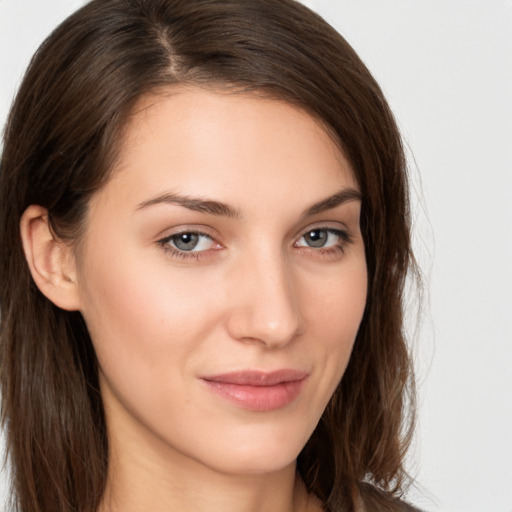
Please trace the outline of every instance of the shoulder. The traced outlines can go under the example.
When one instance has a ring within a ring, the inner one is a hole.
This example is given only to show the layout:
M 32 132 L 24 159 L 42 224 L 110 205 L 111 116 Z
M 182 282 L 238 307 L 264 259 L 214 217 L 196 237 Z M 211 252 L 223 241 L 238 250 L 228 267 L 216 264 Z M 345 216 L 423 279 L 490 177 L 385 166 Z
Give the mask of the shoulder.
M 398 507 L 397 511 L 402 512 L 422 512 L 421 510 L 403 501 L 399 501 L 398 503 L 399 505 L 399 509 Z
M 394 500 L 387 503 L 378 503 L 373 502 L 371 503 L 365 502 L 362 507 L 362 512 L 422 512 L 421 510 L 402 500 Z
M 410 504 L 406 500 L 399 498 L 395 498 L 371 485 L 367 484 L 363 484 L 361 491 L 361 507 L 362 512 L 422 512 L 421 510 Z

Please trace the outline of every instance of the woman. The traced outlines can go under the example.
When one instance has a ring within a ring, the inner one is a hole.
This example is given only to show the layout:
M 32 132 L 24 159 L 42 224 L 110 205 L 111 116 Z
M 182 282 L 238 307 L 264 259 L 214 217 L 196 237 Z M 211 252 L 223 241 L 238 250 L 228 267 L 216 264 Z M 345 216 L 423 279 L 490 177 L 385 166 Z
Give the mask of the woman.
M 2 411 L 13 475 L 14 505 L 19 511 L 244 510 L 286 511 L 409 510 L 399 498 L 406 482 L 403 460 L 411 429 L 405 409 L 412 383 L 411 368 L 402 332 L 402 288 L 411 260 L 404 156 L 397 128 L 379 87 L 348 44 L 318 16 L 291 0 L 93 0 L 64 22 L 40 48 L 30 66 L 8 119 L 1 165 L 1 297 Z

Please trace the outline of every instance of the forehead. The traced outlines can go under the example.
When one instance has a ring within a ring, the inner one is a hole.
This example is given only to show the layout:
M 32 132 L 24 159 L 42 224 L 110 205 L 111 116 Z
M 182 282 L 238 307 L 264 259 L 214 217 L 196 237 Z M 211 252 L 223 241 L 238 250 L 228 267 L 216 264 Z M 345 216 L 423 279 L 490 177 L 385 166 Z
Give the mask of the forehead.
M 166 188 L 185 194 L 210 196 L 231 203 L 245 196 L 266 196 L 285 191 L 287 196 L 298 197 L 316 195 L 320 197 L 344 186 L 358 188 L 350 165 L 325 128 L 304 110 L 285 102 L 249 94 L 206 91 L 198 88 L 170 88 L 156 94 L 144 97 L 137 103 L 125 127 L 118 160 L 113 170 L 113 182 L 131 183 L 132 190 L 138 195 L 161 192 Z

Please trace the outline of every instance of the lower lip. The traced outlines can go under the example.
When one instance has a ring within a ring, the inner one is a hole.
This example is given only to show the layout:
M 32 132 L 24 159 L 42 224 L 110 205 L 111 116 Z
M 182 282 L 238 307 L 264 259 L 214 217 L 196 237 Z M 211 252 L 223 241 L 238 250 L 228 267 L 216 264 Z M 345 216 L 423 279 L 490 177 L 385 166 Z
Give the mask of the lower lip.
M 295 400 L 300 394 L 305 378 L 304 379 L 281 383 L 270 386 L 259 386 L 241 385 L 203 380 L 213 392 L 240 407 L 253 411 L 264 412 L 276 410 L 285 407 Z

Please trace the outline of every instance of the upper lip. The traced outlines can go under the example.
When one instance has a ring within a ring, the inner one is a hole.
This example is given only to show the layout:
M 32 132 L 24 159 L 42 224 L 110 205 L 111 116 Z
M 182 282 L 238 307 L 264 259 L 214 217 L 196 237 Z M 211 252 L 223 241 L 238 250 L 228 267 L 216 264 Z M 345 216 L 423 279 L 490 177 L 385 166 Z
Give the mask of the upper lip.
M 283 383 L 303 380 L 309 374 L 304 371 L 289 369 L 280 370 L 269 372 L 254 370 L 245 370 L 203 377 L 204 380 L 212 382 L 236 385 L 245 386 L 259 386 L 264 387 L 277 385 Z

